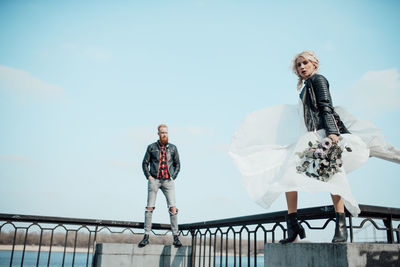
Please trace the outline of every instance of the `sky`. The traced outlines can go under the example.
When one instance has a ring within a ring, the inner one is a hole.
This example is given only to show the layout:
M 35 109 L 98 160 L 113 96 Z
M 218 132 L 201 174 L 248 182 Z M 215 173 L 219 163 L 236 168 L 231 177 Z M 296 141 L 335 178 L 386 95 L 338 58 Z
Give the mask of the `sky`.
M 334 104 L 344 107 L 358 118 L 371 121 L 382 130 L 388 142 L 400 149 L 400 128 L 398 122 L 400 115 L 400 54 L 399 49 L 400 5 L 398 1 L 179 1 L 19 1 L 0 0 L 0 213 L 137 221 L 143 221 L 148 183 L 141 170 L 141 164 L 147 145 L 157 140 L 157 125 L 165 122 L 169 127 L 169 140 L 178 147 L 182 167 L 176 182 L 179 223 L 186 223 L 286 210 L 286 204 L 283 194 L 268 211 L 252 202 L 242 183 L 240 174 L 228 154 L 231 138 L 245 115 L 268 106 L 297 103 L 296 77 L 291 70 L 291 59 L 302 50 L 313 50 L 321 60 L 320 71 L 329 81 Z M 371 157 L 366 164 L 348 176 L 353 194 L 359 203 L 400 208 L 400 165 Z M 299 208 L 330 205 L 330 196 L 326 193 L 299 193 Z M 159 192 L 153 222 L 170 223 L 164 196 Z

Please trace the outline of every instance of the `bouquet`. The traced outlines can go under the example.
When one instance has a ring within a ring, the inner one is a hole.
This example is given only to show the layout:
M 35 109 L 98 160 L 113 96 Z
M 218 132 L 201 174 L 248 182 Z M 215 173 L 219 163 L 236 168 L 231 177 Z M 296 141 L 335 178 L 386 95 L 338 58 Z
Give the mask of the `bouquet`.
M 329 181 L 334 174 L 341 171 L 340 168 L 343 164 L 342 159 L 342 153 L 345 148 L 347 152 L 352 152 L 351 148 L 346 146 L 341 146 L 337 143 L 332 142 L 332 140 L 328 137 L 319 142 L 318 140 L 314 145 L 311 141 L 308 144 L 308 148 L 301 152 L 297 152 L 296 154 L 300 159 L 299 165 L 295 166 L 298 173 L 305 173 L 308 177 L 317 179 L 318 180 L 326 182 Z

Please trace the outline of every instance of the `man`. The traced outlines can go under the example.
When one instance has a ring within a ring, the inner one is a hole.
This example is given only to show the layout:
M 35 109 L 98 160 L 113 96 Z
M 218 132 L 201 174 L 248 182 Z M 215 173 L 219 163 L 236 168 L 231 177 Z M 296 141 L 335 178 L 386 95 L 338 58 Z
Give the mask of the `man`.
M 178 210 L 175 203 L 175 187 L 174 182 L 180 170 L 180 166 L 179 155 L 176 146 L 168 142 L 168 127 L 164 123 L 158 126 L 159 139 L 157 142 L 150 144 L 147 148 L 142 164 L 142 168 L 145 176 L 148 181 L 148 191 L 147 206 L 145 212 L 145 217 L 144 228 L 145 232 L 143 240 L 140 240 L 139 247 L 145 247 L 149 242 L 149 236 L 152 225 L 152 214 L 155 207 L 156 198 L 158 190 L 161 189 L 166 198 L 169 209 L 171 228 L 173 236 L 173 246 L 180 247 L 182 245 L 178 237 L 178 227 L 177 216 Z

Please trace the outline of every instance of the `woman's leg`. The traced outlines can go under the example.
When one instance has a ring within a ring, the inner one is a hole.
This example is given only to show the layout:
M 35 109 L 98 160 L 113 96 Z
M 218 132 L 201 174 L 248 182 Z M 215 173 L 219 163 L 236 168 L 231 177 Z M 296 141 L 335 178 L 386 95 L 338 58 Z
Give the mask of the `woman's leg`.
M 348 237 L 347 233 L 346 220 L 344 208 L 344 204 L 342 198 L 338 195 L 332 195 L 331 193 L 332 200 L 336 211 L 335 216 L 336 223 L 335 228 L 335 234 L 332 241 L 334 243 L 342 242 L 346 242 Z
M 286 197 L 288 209 L 288 214 L 295 213 L 297 212 L 297 207 L 298 195 L 297 191 L 294 191 L 290 192 L 286 192 Z
M 331 196 L 335 209 L 336 212 L 339 213 L 344 213 L 344 205 L 343 201 L 340 196 L 341 195 L 335 195 L 331 194 Z
M 288 209 L 288 215 L 286 216 L 287 230 L 287 238 L 279 241 L 283 244 L 290 243 L 296 240 L 297 236 L 299 235 L 301 239 L 305 238 L 305 232 L 303 227 L 298 223 L 297 218 L 297 199 L 298 195 L 296 191 L 291 191 L 293 192 L 286 192 L 286 197 Z

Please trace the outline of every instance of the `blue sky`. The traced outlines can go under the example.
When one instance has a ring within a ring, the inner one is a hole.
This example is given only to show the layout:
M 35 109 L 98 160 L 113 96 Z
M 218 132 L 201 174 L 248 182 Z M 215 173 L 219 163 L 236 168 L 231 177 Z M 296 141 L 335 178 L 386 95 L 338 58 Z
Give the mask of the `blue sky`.
M 0 178 L 0 212 L 39 215 L 142 221 L 146 202 L 146 181 L 141 170 L 141 162 L 147 145 L 157 139 L 156 127 L 160 122 L 169 124 L 170 141 L 178 146 L 182 163 L 182 170 L 176 182 L 180 223 L 247 215 L 286 209 L 283 196 L 276 201 L 271 209 L 265 210 L 252 202 L 241 183 L 240 175 L 227 153 L 232 135 L 246 114 L 266 106 L 297 103 L 296 78 L 291 71 L 290 63 L 294 55 L 306 49 L 314 50 L 321 60 L 320 72 L 328 78 L 335 105 L 343 106 L 358 117 L 369 120 L 381 128 L 390 143 L 400 148 L 398 118 L 400 114 L 400 54 L 399 50 L 400 6 L 399 1 L 284 1 L 273 3 L 269 1 L 112 1 L 13 1 L 1 0 L 0 5 Z M 348 176 L 355 198 L 362 204 L 400 207 L 399 188 L 400 165 L 372 158 L 367 164 Z M 329 194 L 304 194 L 300 195 L 300 208 L 330 204 Z M 169 222 L 164 198 L 160 191 L 154 221 Z

